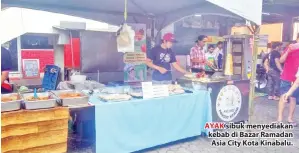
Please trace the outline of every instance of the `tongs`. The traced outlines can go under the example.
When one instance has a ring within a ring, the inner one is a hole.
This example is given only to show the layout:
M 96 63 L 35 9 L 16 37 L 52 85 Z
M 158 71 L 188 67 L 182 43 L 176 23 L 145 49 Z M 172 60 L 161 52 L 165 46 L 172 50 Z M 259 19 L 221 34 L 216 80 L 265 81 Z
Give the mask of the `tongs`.
M 56 101 L 58 103 L 62 105 L 62 99 L 58 98 L 60 97 L 56 95 L 53 91 L 50 90 L 48 91 Z

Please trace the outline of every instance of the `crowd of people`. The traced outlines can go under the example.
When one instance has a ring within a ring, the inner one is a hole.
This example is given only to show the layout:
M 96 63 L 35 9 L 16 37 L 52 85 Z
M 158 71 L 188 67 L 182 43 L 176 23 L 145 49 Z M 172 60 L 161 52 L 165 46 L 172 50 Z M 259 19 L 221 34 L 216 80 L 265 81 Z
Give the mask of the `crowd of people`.
M 211 70 L 212 69 L 220 69 L 222 68 L 223 52 L 223 42 L 219 41 L 216 46 L 216 49 L 214 45 L 209 45 L 207 49 L 207 51 L 206 52 L 204 47 L 205 47 L 207 39 L 207 36 L 201 34 L 195 42 L 195 46 L 190 49 L 190 56 L 192 72 L 197 72 L 202 70 L 203 69 L 207 71 Z
M 263 62 L 265 68 L 268 75 L 268 100 L 279 100 L 278 109 L 278 115 L 277 122 L 283 122 L 283 115 L 285 103 L 289 102 L 290 104 L 288 116 L 287 121 L 289 124 L 297 125 L 294 121 L 294 114 L 296 105 L 296 101 L 299 97 L 299 88 L 298 90 L 299 82 L 299 33 L 296 41 L 292 42 L 283 50 L 282 47 L 282 43 L 278 42 L 271 43 L 271 49 L 269 53 L 265 56 Z

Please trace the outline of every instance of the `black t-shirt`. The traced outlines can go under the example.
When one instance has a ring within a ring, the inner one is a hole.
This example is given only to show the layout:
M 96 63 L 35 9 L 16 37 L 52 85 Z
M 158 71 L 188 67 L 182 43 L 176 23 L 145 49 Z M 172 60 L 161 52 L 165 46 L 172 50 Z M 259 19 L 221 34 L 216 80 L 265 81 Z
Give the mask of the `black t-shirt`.
M 171 64 L 176 62 L 176 56 L 174 52 L 170 49 L 164 49 L 159 45 L 153 48 L 152 48 L 150 52 L 148 52 L 148 58 L 152 60 L 155 65 L 165 68 L 165 69 L 169 71 L 164 74 L 162 74 L 158 71 L 157 70 L 153 71 L 153 74 L 152 79 L 156 81 L 159 81 L 172 80 L 171 68 Z
M 270 68 L 274 69 L 275 71 L 279 72 L 281 71 L 277 68 L 275 60 L 277 57 L 278 59 L 282 56 L 281 55 L 278 51 L 274 50 L 272 52 L 271 50 L 269 62 Z
M 262 60 L 263 65 L 268 58 L 269 61 L 269 54 L 268 53 L 264 55 L 263 54 Z

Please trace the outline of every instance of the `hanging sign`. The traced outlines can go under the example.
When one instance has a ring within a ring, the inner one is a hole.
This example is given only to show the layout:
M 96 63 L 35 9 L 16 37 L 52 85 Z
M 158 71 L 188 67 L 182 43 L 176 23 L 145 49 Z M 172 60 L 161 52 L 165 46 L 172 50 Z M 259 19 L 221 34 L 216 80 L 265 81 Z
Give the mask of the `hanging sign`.
M 152 82 L 142 82 L 142 86 L 143 98 L 146 99 L 152 98 L 165 97 L 169 96 L 169 92 L 168 85 L 153 85 Z
M 123 57 L 123 62 L 125 63 L 124 72 L 124 82 L 131 82 L 129 83 L 136 82 L 142 82 L 146 80 L 147 72 L 147 67 L 145 63 L 146 59 L 146 25 L 144 24 L 133 24 L 129 23 L 128 25 L 132 28 L 135 33 L 134 36 L 134 51 L 132 52 L 126 52 Z
M 40 78 L 40 71 L 39 66 L 40 68 L 40 63 L 39 59 L 23 59 L 22 62 L 22 66 L 23 78 Z
M 268 41 L 268 35 L 259 35 L 259 40 L 258 47 L 267 47 Z
M 142 52 L 134 52 L 130 53 L 125 53 L 123 59 L 124 57 L 123 61 L 124 59 L 124 63 L 129 63 L 133 64 L 131 63 L 137 64 L 141 64 L 145 63 L 146 59 L 146 54 Z

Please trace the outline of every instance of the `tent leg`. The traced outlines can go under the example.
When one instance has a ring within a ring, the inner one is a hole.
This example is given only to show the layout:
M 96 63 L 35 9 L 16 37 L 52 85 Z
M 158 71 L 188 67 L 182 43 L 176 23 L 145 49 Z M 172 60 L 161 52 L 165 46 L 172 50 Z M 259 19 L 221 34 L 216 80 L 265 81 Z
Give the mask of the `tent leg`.
M 151 18 L 151 41 L 154 42 L 155 40 L 155 18 Z
M 254 107 L 255 91 L 256 73 L 257 57 L 259 38 L 258 34 L 259 34 L 260 27 L 256 25 L 256 28 L 253 29 L 254 44 L 253 45 L 253 60 L 251 68 L 250 88 L 249 107 L 249 117 L 248 121 L 250 125 L 252 122 L 252 118 L 254 111 Z

